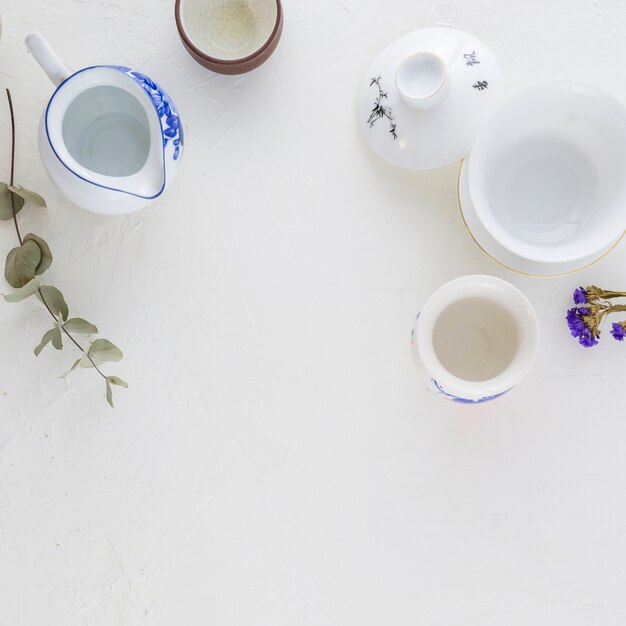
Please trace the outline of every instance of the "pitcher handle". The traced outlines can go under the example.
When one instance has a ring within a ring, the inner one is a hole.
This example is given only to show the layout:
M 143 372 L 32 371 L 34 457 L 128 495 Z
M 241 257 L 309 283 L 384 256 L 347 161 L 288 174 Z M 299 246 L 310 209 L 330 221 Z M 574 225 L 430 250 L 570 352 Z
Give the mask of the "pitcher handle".
M 26 38 L 25 42 L 28 49 L 35 59 L 46 73 L 54 85 L 58 87 L 63 82 L 71 75 L 70 71 L 67 69 L 42 35 L 37 32 L 32 32 Z

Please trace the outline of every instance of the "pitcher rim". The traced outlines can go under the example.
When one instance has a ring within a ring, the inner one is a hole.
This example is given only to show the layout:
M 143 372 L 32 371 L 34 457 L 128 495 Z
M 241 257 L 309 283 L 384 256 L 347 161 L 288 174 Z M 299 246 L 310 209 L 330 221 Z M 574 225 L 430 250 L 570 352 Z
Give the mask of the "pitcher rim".
M 51 105 L 55 97 L 64 85 L 81 73 L 95 69 L 110 69 L 125 74 L 125 70 L 132 71 L 132 68 L 112 65 L 91 65 L 75 72 L 68 77 L 55 89 L 46 106 L 44 118 L 44 123 L 47 140 L 55 156 L 62 165 L 75 176 L 83 181 L 96 186 L 100 188 L 148 200 L 154 200 L 164 193 L 167 183 L 167 177 L 165 147 L 162 143 L 161 149 L 162 155 L 163 181 L 160 189 L 155 195 L 144 195 L 109 186 L 90 180 L 73 169 L 61 158 L 56 149 L 54 143 L 51 139 L 48 127 L 48 116 Z M 145 94 L 149 99 L 154 110 L 157 116 L 162 135 L 164 130 L 161 118 L 154 102 Z M 94 174 L 99 175 L 96 171 Z

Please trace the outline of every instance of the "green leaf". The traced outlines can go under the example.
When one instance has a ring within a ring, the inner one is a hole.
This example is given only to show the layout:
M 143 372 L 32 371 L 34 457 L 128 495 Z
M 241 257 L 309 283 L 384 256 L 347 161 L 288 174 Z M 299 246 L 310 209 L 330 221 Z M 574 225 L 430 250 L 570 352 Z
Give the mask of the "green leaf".
M 68 307 L 62 294 L 57 288 L 49 285 L 45 285 L 40 288 L 40 294 L 38 294 L 38 298 L 46 303 L 56 317 L 59 318 L 64 322 L 67 320 L 69 312 Z
M 85 354 L 84 354 L 79 361 L 79 365 L 83 368 L 93 368 L 94 366 L 94 362 Z
M 63 347 L 61 331 L 59 327 L 55 326 L 51 341 L 56 350 L 61 350 Z
M 55 327 L 47 331 L 43 336 L 39 345 L 35 348 L 34 352 L 35 356 L 39 356 L 44 347 L 51 341 L 54 333 L 57 328 L 55 325 Z
M 24 199 L 18 195 L 14 194 L 9 190 L 9 186 L 5 183 L 0 183 L 0 220 L 8 220 L 13 219 L 13 207 L 14 205 L 16 215 L 20 212 L 24 205 Z
M 115 408 L 114 407 L 112 395 L 112 389 L 111 385 L 116 385 L 124 388 L 128 388 L 128 384 L 124 381 L 118 377 L 114 376 L 108 376 L 106 379 L 106 394 L 107 400 L 111 407 Z
M 116 385 L 124 388 L 128 388 L 128 383 L 127 383 L 118 377 L 114 376 L 110 376 L 106 378 L 112 385 Z
M 115 362 L 119 361 L 123 358 L 123 354 L 116 346 L 106 339 L 96 339 L 91 345 L 88 352 L 89 356 L 95 361 L 96 365 L 99 365 L 108 362 Z
M 14 292 L 8 295 L 3 295 L 5 301 L 14 303 L 21 301 L 29 297 L 38 291 L 40 284 L 38 280 L 34 279 L 28 283 L 24 286 L 18 289 Z
M 8 189 L 19 197 L 28 202 L 38 207 L 42 208 L 46 208 L 46 203 L 42 196 L 41 196 L 35 192 L 31 191 L 20 186 L 13 186 L 9 185 Z
M 40 237 L 29 232 L 24 238 L 24 242 L 28 241 L 32 241 L 37 244 L 41 252 L 41 260 L 35 271 L 35 275 L 39 275 L 45 272 L 51 266 L 53 259 L 51 251 L 47 243 Z
M 61 375 L 61 378 L 64 378 L 68 376 L 72 371 L 78 367 L 81 362 L 81 358 L 80 358 L 76 360 L 72 366 L 68 371 Z
M 113 400 L 112 395 L 112 390 L 111 385 L 107 377 L 106 384 L 106 397 L 107 401 L 112 408 L 114 408 Z
M 79 318 L 71 318 L 64 323 L 64 327 L 70 332 L 82 334 L 97 334 L 98 330 L 96 326 L 83 319 Z
M 7 256 L 5 267 L 5 278 L 10 285 L 15 288 L 21 288 L 33 279 L 37 268 L 41 260 L 41 252 L 39 246 L 33 241 L 24 241 L 23 245 L 12 249 Z

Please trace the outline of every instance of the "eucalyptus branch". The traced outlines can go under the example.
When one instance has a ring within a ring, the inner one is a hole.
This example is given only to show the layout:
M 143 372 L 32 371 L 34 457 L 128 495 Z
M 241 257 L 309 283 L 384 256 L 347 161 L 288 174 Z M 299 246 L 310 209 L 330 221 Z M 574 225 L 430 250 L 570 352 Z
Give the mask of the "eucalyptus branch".
M 67 329 L 64 323 L 60 322 L 46 301 L 41 289 L 38 289 L 38 295 L 45 307 L 57 324 L 59 324 L 59 327 L 75 345 L 89 360 L 98 373 L 104 378 L 107 378 L 105 374 L 100 370 L 93 359 L 77 341 Z
M 10 186 L 14 186 L 15 159 L 16 147 L 16 139 L 15 118 L 11 92 L 7 87 L 6 92 L 10 114 L 11 130 L 11 155 L 10 178 Z M 15 194 L 11 194 L 11 203 L 14 225 L 20 246 L 24 245 L 17 219 L 17 213 L 15 209 Z M 40 299 L 54 320 L 58 323 L 58 319 L 46 301 L 40 288 L 38 292 Z M 61 328 L 77 347 L 80 351 L 84 353 L 84 349 L 67 330 L 62 324 Z M 106 379 L 106 377 L 97 367 L 95 363 L 90 357 L 90 360 L 98 372 Z
M 54 326 L 44 334 L 40 343 L 35 349 L 36 357 L 49 342 L 58 350 L 63 348 L 62 332 L 81 351 L 81 356 L 63 377 L 78 367 L 94 369 L 105 380 L 107 401 L 113 406 L 111 385 L 128 387 L 127 383 L 115 376 L 108 376 L 98 367 L 104 363 L 122 360 L 123 354 L 116 346 L 106 339 L 95 339 L 86 350 L 73 334 L 94 335 L 99 331 L 94 325 L 81 318 L 68 319 L 69 309 L 61 292 L 51 285 L 42 285 L 36 277 L 44 273 L 51 265 L 53 258 L 48 244 L 40 237 L 31 233 L 23 237 L 20 231 L 17 216 L 27 201 L 34 206 L 45 207 L 46 203 L 38 194 L 15 185 L 16 134 L 14 109 L 10 91 L 6 90 L 10 114 L 11 128 L 11 164 L 9 185 L 0 182 L 0 220 L 13 220 L 20 247 L 12 249 L 8 254 L 5 267 L 5 279 L 16 291 L 3 297 L 10 302 L 18 302 L 34 295 L 40 300 L 54 321 Z

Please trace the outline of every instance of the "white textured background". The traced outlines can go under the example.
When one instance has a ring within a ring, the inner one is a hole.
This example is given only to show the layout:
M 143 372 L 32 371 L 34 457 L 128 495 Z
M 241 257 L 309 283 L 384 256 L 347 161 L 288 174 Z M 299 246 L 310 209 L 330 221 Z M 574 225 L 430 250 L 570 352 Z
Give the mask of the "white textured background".
M 353 108 L 357 83 L 371 58 L 390 41 L 416 27 L 442 24 L 467 29 L 486 41 L 502 62 L 509 92 L 540 80 L 559 77 L 590 81 L 626 100 L 626 4 L 621 0 L 285 0 L 285 33 L 275 56 L 258 71 L 243 77 L 217 77 L 194 63 L 178 41 L 171 0 L 13 0 L 3 2 L 4 31 L 0 48 L 0 85 L 12 88 L 18 115 L 18 182 L 42 192 L 51 208 L 21 212 L 23 228 L 48 238 L 56 258 L 49 278 L 62 288 L 74 312 L 94 322 L 125 351 L 125 361 L 107 370 L 130 381 L 131 390 L 117 390 L 115 412 L 105 404 L 101 380 L 90 370 L 61 381 L 58 376 L 76 358 L 72 351 L 31 353 L 49 322 L 35 302 L 0 306 L 0 626 L 458 626 L 622 626 L 626 621 L 626 347 L 608 339 L 585 353 L 569 336 L 562 316 L 577 283 L 626 290 L 626 245 L 578 277 L 545 281 L 513 276 L 482 255 L 463 229 L 456 205 L 456 167 L 425 173 L 396 170 L 371 155 L 359 136 Z M 36 149 L 36 124 L 52 88 L 22 43 L 28 31 L 43 32 L 70 68 L 101 63 L 129 64 L 166 86 L 183 115 L 188 141 L 182 172 L 164 199 L 140 214 L 111 219 L 90 215 L 65 202 L 46 177 Z M 470 408 L 448 403 L 426 392 L 415 377 L 408 350 L 410 326 L 420 304 L 440 283 L 466 273 L 490 273 L 511 280 L 531 298 L 541 318 L 542 344 L 535 368 L 522 385 L 496 403 Z M 7 108 L 0 104 L 0 174 L 7 179 L 9 144 Z M 16 240 L 9 222 L 0 224 L 2 258 Z

